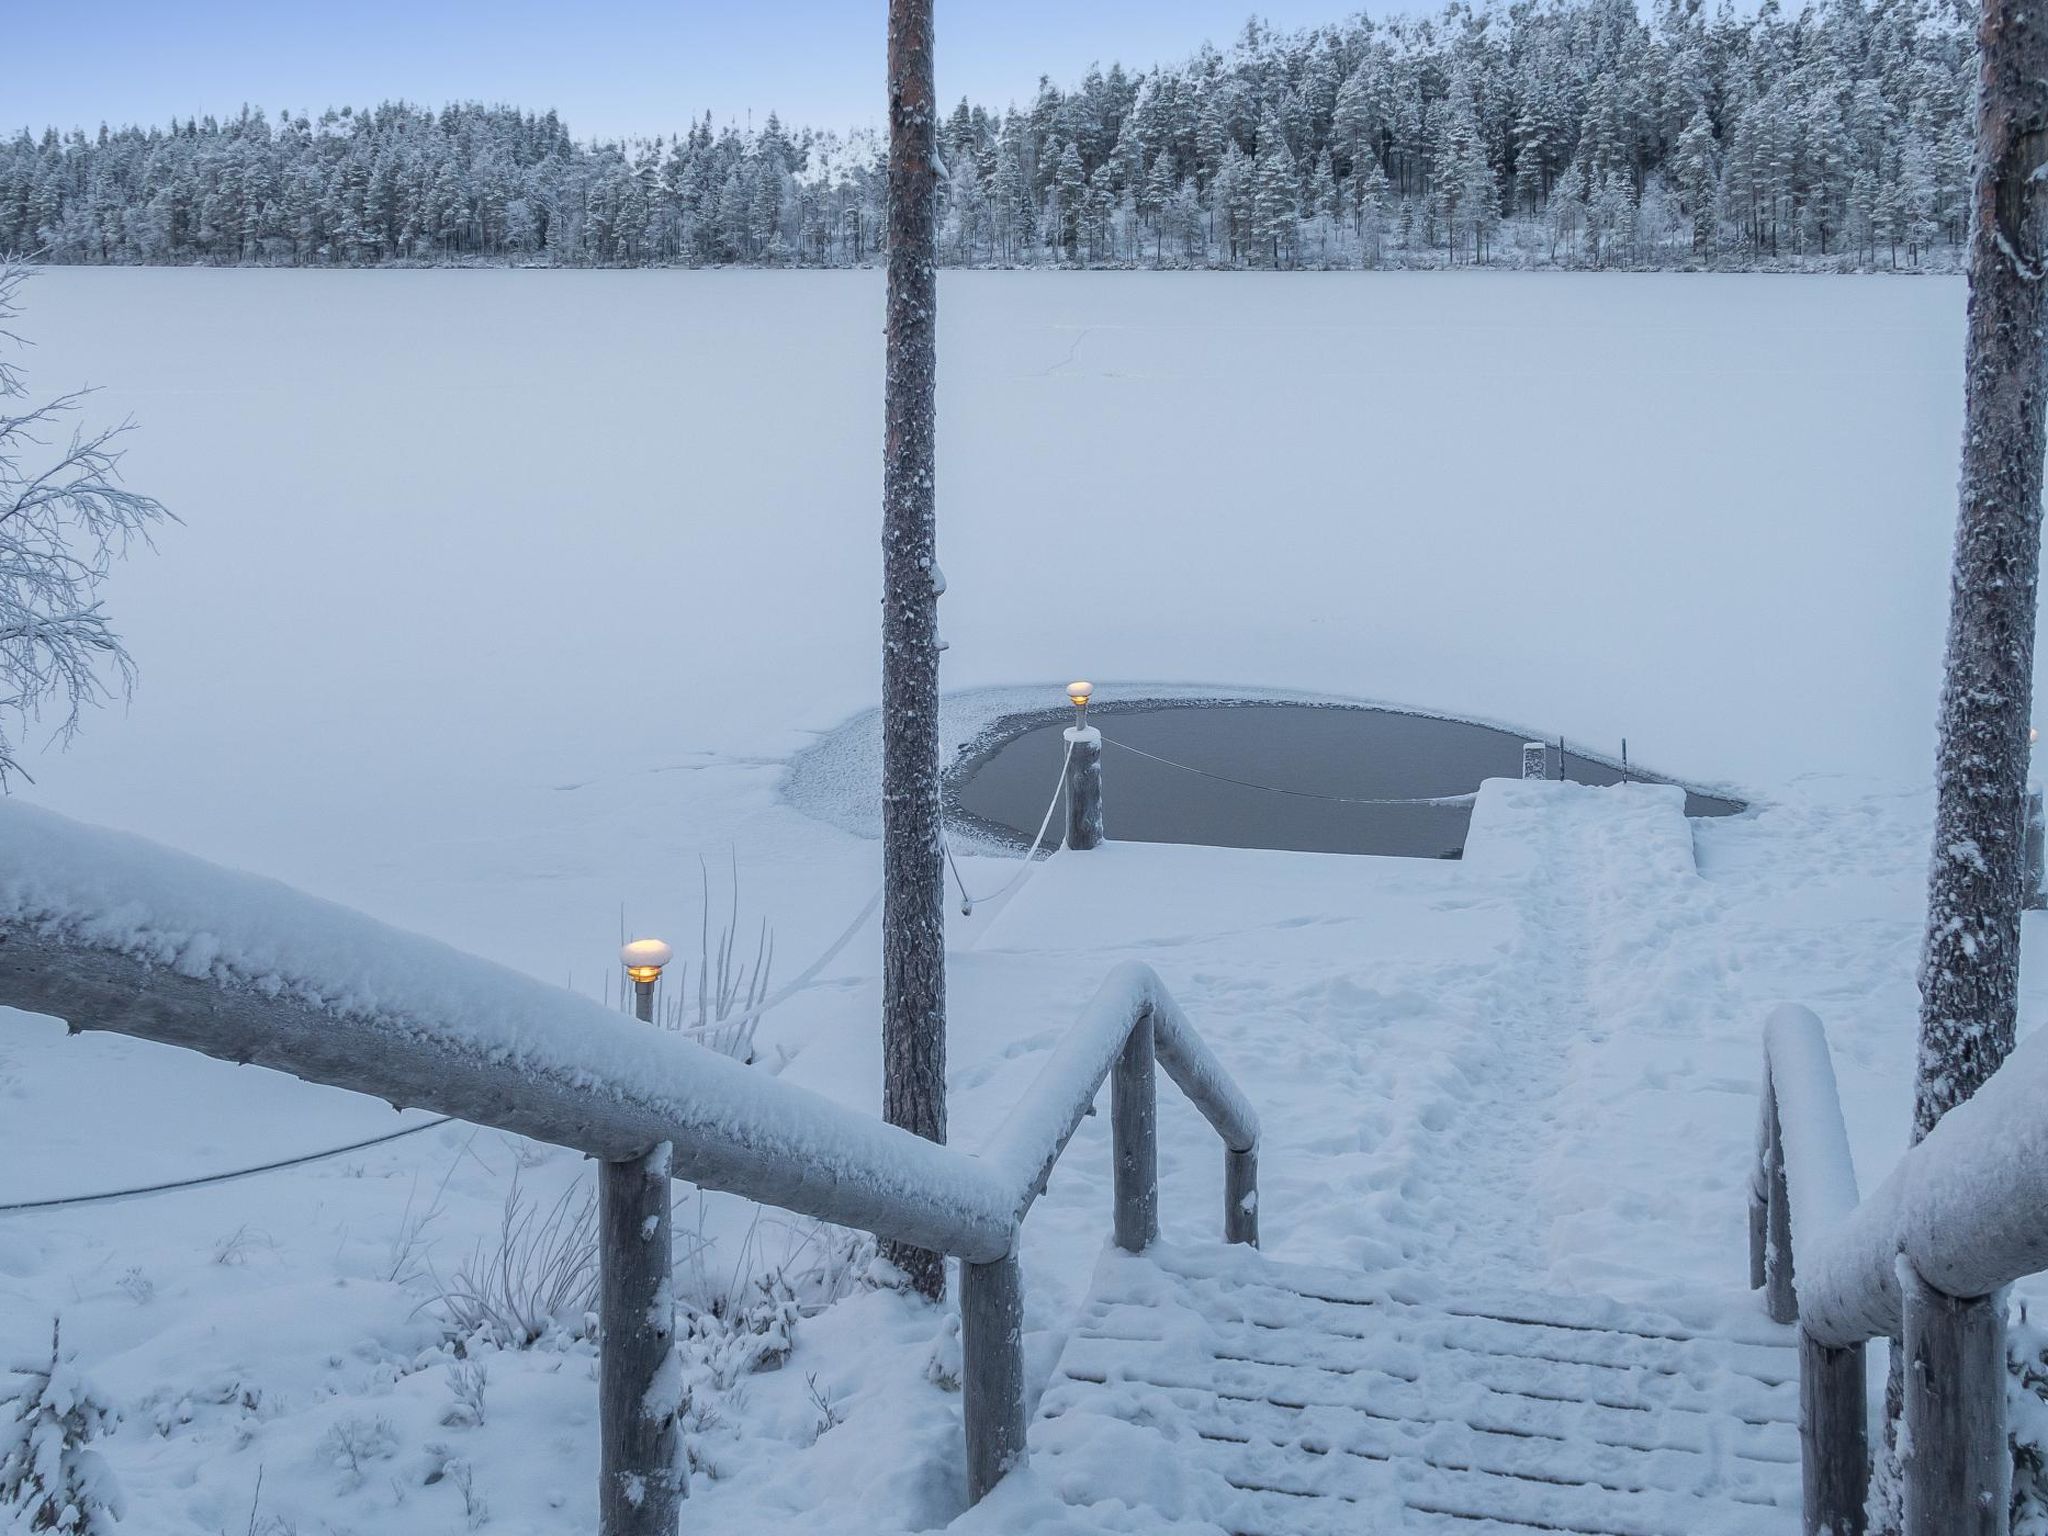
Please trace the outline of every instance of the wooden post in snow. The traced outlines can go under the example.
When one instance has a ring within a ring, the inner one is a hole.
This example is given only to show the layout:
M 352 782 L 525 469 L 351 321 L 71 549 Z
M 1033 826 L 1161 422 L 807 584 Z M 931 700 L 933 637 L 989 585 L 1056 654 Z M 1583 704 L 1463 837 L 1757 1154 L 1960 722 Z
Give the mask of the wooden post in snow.
M 1547 743 L 1538 741 L 1524 743 L 1522 748 L 1521 777 L 1525 780 L 1543 780 L 1549 777 L 1548 761 L 1549 749 Z
M 1865 1345 L 1837 1348 L 1823 1345 L 1802 1330 L 1800 1337 L 1800 1419 L 1804 1536 L 1864 1536 L 1870 1475 Z
M 1070 850 L 1083 851 L 1099 847 L 1104 840 L 1102 773 L 1102 736 L 1095 727 L 1068 727 L 1063 734 L 1068 749 L 1066 779 L 1067 823 L 1066 845 Z
M 2048 804 L 2044 804 L 2044 793 L 2040 788 L 2030 788 L 2026 798 L 2026 817 L 2023 832 L 2024 865 L 2023 908 L 2027 910 L 2041 910 L 2048 907 Z
M 680 1383 L 674 1359 L 671 1205 L 672 1149 L 665 1141 L 640 1158 L 599 1164 L 600 1339 L 599 1374 L 601 1458 L 599 1512 L 601 1536 L 675 1536 L 687 1483 L 678 1423 Z M 623 954 L 633 976 L 635 1017 L 652 1023 L 655 981 L 670 956 L 667 945 L 645 940 L 627 945 Z
M 890 0 L 888 11 L 889 198 L 883 513 L 883 959 L 884 1119 L 936 1142 L 945 1142 L 945 959 L 938 718 L 939 647 L 936 610 L 942 583 L 935 550 L 935 209 L 937 192 L 932 0 Z M 920 1293 L 935 1300 L 945 1292 L 945 1259 L 934 1252 L 891 1242 L 884 1251 Z
M 1127 1252 L 1143 1253 L 1159 1236 L 1154 1027 L 1149 1014 L 1132 1028 L 1112 1072 L 1112 1117 L 1114 1208 L 1114 1231 L 1116 1244 Z
M 969 1501 L 977 1502 L 1024 1459 L 1026 1438 L 1022 1284 L 1019 1260 L 1014 1254 L 989 1263 L 961 1264 L 961 1316 L 963 1413 Z
M 1903 1276 L 1905 1389 L 1904 1536 L 2007 1536 L 2012 1460 L 2006 1430 L 2007 1371 L 2003 1295 L 1966 1299 L 1944 1295 L 1913 1274 Z

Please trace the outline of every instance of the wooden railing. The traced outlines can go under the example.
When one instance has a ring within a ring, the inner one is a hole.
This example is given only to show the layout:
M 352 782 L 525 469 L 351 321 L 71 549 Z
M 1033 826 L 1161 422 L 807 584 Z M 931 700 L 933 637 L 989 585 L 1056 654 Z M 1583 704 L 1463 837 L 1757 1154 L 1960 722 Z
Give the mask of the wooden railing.
M 2006 1426 L 2005 1287 L 2048 1266 L 2048 1051 L 2031 1042 L 1904 1157 L 1870 1199 L 1857 1202 L 1835 1079 L 1819 1023 L 1803 1009 L 1781 1007 L 1767 1024 L 1759 1151 L 1751 1191 L 1751 1285 L 1763 1289 L 1773 1318 L 1799 1324 L 1804 1527 L 1809 1536 L 1863 1536 L 1870 1470 L 1864 1354 L 1868 1340 L 1887 1336 L 1904 1349 L 1902 1466 L 1905 1536 L 2002 1536 L 2007 1531 L 2011 1465 Z
M 1225 1150 L 1223 1230 L 1227 1242 L 1257 1245 L 1257 1118 L 1249 1103 L 1193 1030 L 1158 978 L 1148 966 L 1128 962 L 1113 971 L 982 1156 L 1016 1192 L 1015 1219 L 1019 1225 L 1045 1187 L 1054 1165 L 1107 1078 L 1111 1082 L 1115 1242 L 1127 1251 L 1143 1252 L 1158 1236 L 1155 1062 L 1163 1068 L 1222 1138 Z M 1025 1433 L 1020 1271 L 1014 1250 L 997 1261 L 965 1261 L 960 1265 L 968 1492 L 976 1501 L 1023 1457 Z
M 62 1019 L 73 1031 L 108 1030 L 276 1070 L 571 1148 L 652 1181 L 668 1175 L 960 1259 L 968 1491 L 977 1499 L 1023 1456 L 1025 1393 L 1018 1242 L 1022 1222 L 1105 1080 L 1112 1080 L 1116 1242 L 1142 1250 L 1158 1233 L 1153 1064 L 1162 1065 L 1224 1140 L 1225 1237 L 1256 1243 L 1258 1118 L 1149 967 L 1127 963 L 1113 972 L 980 1156 L 935 1144 L 568 993 L 292 891 L 0 801 L 0 859 L 14 878 L 0 893 L 0 1005 Z M 616 1357 L 599 1374 L 630 1382 L 656 1365 L 667 1335 L 642 1326 L 666 1266 L 648 1263 L 643 1232 L 607 1229 L 601 1259 L 600 1349 Z M 599 1499 L 604 1536 L 668 1535 L 677 1525 L 673 1498 L 609 1498 L 608 1489 L 672 1491 L 664 1438 L 605 1414 Z

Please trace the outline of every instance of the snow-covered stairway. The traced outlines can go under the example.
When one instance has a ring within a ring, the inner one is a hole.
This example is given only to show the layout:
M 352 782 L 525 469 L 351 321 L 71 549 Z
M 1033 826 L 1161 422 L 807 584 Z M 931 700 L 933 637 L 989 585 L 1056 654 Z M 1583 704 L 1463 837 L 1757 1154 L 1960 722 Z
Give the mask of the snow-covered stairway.
M 1599 1536 L 1774 1536 L 1799 1529 L 1798 1365 L 1789 1335 L 1758 1319 L 1713 1331 L 1597 1299 L 1463 1292 L 1269 1260 L 1250 1250 L 1160 1247 L 1141 1257 L 1107 1251 L 1030 1431 L 1034 1468 L 1069 1505 L 1142 1504 L 1170 1520 L 1209 1523 L 1239 1536 L 1370 1536 L 1401 1532 L 1586 1533 Z

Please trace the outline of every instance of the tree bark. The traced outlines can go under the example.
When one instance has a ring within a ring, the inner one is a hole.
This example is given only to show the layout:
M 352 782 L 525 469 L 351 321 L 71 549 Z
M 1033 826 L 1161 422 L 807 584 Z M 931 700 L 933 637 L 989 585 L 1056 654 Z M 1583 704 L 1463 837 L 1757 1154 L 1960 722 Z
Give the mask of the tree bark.
M 1995 1071 L 2012 1048 L 2016 1019 L 2023 850 L 2022 839 L 2040 544 L 2044 408 L 2043 279 L 2048 253 L 2048 184 L 2038 176 L 2048 156 L 2048 29 L 2021 0 L 1986 0 L 1979 31 L 1980 72 L 1966 355 L 1966 416 L 1937 767 L 1938 804 L 1920 985 L 1922 998 L 1913 1136 L 1916 1142 Z
M 2040 545 L 2044 407 L 2043 281 L 2048 252 L 2048 185 L 2038 175 L 2048 157 L 2048 31 L 2022 0 L 1985 0 L 1979 28 L 1979 81 L 1970 250 L 1965 422 L 1937 763 L 1937 814 L 1930 869 L 1927 929 L 1920 970 L 1921 1009 L 1912 1140 L 1916 1143 L 1999 1068 L 2014 1044 L 2017 1007 L 2025 791 Z M 1887 1382 L 1884 1493 L 1877 1529 L 1899 1529 L 1897 1427 L 1904 1397 L 1900 1348 L 1893 1348 Z
M 936 288 L 934 242 L 936 175 L 932 0 L 890 0 L 888 54 L 890 135 L 884 487 L 883 764 L 884 880 L 883 989 L 886 1120 L 935 1141 L 945 1141 L 945 973 L 938 731 L 938 657 L 934 495 Z M 891 1243 L 887 1254 L 928 1298 L 944 1295 L 944 1258 L 928 1251 Z

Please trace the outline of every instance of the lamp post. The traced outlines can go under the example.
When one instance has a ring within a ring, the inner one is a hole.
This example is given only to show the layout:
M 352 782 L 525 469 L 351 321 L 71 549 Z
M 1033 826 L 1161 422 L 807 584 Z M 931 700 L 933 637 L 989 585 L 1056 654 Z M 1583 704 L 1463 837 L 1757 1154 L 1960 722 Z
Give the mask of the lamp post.
M 1068 685 L 1067 695 L 1076 712 L 1076 723 L 1062 733 L 1067 746 L 1066 794 L 1068 814 L 1066 846 L 1075 851 L 1094 849 L 1104 841 L 1101 756 L 1102 740 L 1099 730 L 1087 725 L 1087 709 L 1095 690 L 1091 682 L 1076 681 Z
M 601 1349 L 599 1363 L 601 1440 L 600 1536 L 675 1536 L 687 1480 L 677 1420 L 680 1404 L 660 1388 L 673 1348 L 671 1192 L 672 1146 L 664 1141 L 639 1158 L 600 1164 L 599 1181 Z M 674 951 L 659 939 L 637 939 L 623 946 L 619 955 L 633 984 L 635 1018 L 652 1023 L 657 982 Z

